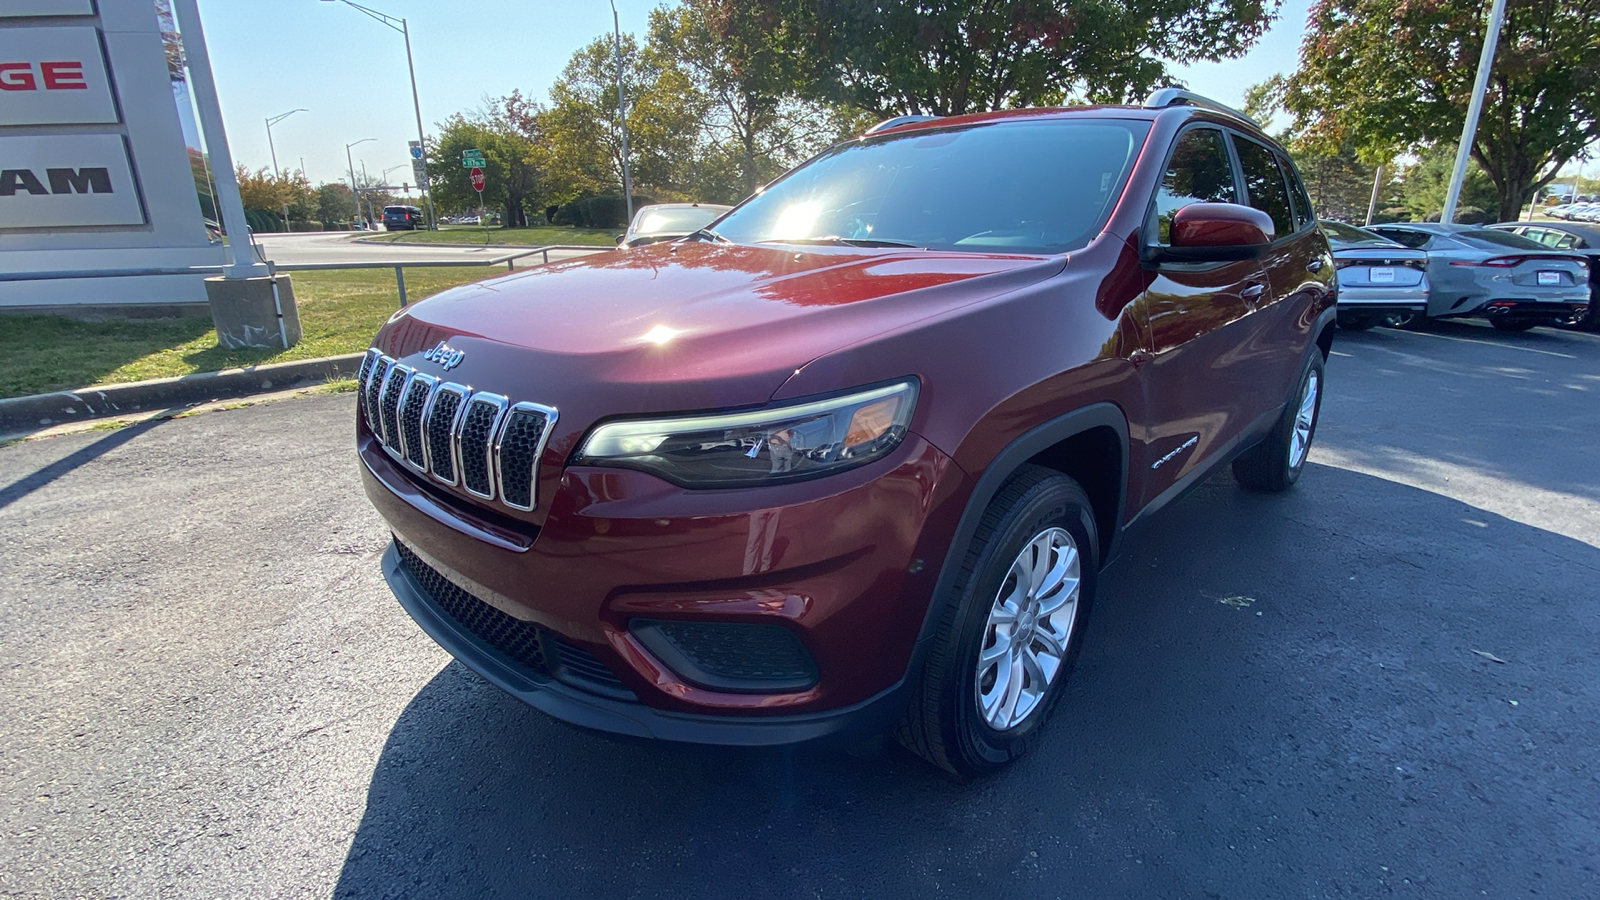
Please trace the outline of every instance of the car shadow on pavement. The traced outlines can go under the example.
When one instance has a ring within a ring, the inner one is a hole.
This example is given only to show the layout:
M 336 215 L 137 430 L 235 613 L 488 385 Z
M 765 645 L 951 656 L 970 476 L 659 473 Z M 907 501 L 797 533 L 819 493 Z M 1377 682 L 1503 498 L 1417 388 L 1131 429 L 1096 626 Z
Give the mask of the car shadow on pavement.
M 92 443 L 15 481 L 0 488 L 0 510 L 7 506 L 113 450 L 146 433 L 168 420 L 176 410 L 170 409 L 154 417 L 119 427 Z
M 1013 769 L 976 784 L 957 784 L 895 750 L 855 755 L 788 749 L 728 751 L 610 739 L 559 725 L 497 690 L 458 663 L 447 666 L 417 694 L 395 724 L 373 772 L 365 810 L 336 886 L 335 897 L 581 897 L 1224 896 L 1377 895 L 1407 880 L 1417 897 L 1516 894 L 1533 872 L 1549 896 L 1581 896 L 1594 883 L 1600 840 L 1593 748 L 1600 740 L 1600 627 L 1592 610 L 1600 548 L 1413 487 L 1313 463 L 1295 491 L 1278 497 L 1242 492 L 1226 474 L 1212 479 L 1132 538 L 1106 575 L 1077 671 L 1042 741 Z

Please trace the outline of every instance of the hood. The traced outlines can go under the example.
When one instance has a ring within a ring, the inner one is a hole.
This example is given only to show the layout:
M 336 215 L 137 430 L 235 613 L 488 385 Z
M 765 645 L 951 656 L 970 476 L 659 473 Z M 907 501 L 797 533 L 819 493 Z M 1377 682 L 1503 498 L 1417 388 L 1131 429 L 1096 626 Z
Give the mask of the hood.
M 412 306 L 380 331 L 377 346 L 426 372 L 519 399 L 590 406 L 581 396 L 605 389 L 610 396 L 592 410 L 599 415 L 757 405 L 765 402 L 794 370 L 824 354 L 907 324 L 1045 279 L 1061 270 L 1066 258 L 847 248 L 777 247 L 682 243 L 655 246 L 623 253 L 603 252 L 449 290 Z M 463 354 L 458 367 L 446 374 L 419 355 L 442 340 Z

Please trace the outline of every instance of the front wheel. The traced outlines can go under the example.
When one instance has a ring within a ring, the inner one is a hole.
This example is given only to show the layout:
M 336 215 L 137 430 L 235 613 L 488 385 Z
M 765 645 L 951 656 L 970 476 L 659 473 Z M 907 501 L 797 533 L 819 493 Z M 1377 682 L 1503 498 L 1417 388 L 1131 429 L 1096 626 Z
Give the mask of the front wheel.
M 1304 467 L 1319 417 L 1324 379 L 1324 364 L 1320 353 L 1314 353 L 1303 373 L 1294 400 L 1284 408 L 1282 416 L 1267 437 L 1233 462 L 1232 468 L 1237 481 L 1248 489 L 1272 492 L 1286 491 L 1297 481 Z
M 1091 503 L 1082 488 L 1069 477 L 1038 466 L 1025 466 L 1012 476 L 989 505 L 969 546 L 952 548 L 965 562 L 948 596 L 939 599 L 942 617 L 909 704 L 894 734 L 902 745 L 935 765 L 964 778 L 995 772 L 1023 754 L 1047 720 L 1077 655 L 1095 584 L 1099 544 Z

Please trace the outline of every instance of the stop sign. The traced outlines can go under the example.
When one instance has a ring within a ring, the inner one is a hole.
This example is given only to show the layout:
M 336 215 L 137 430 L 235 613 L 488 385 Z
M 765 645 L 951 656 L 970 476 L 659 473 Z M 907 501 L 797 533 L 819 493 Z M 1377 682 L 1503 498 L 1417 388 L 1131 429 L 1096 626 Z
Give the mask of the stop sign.
M 484 190 L 485 180 L 483 169 L 474 167 L 470 171 L 470 178 L 473 188 L 480 193 Z

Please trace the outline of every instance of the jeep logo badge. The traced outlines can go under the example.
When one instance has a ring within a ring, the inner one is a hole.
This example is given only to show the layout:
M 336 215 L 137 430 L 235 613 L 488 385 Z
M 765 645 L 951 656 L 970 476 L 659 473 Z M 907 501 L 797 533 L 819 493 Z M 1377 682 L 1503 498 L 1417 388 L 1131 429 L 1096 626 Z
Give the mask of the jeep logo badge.
M 459 365 L 464 360 L 464 351 L 449 348 L 446 342 L 442 341 L 423 354 L 423 358 L 436 363 L 440 365 L 444 371 L 448 371 Z

